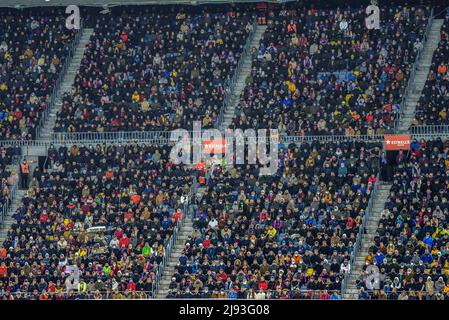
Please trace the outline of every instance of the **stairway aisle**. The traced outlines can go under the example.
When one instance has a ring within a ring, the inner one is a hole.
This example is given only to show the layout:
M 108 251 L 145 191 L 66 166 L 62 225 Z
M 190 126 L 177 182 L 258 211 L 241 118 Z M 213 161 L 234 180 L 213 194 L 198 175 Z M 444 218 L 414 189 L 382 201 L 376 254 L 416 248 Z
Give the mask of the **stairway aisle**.
M 412 89 L 409 95 L 406 97 L 405 104 L 398 129 L 398 133 L 407 133 L 415 117 L 416 107 L 427 79 L 431 64 L 433 54 L 439 43 L 440 39 L 440 30 L 444 20 L 442 19 L 434 19 L 432 22 L 431 29 L 423 49 L 421 57 L 419 61 L 414 81 L 411 85 Z
M 21 189 L 17 190 L 16 194 L 10 207 L 7 215 L 3 221 L 0 225 L 0 247 L 2 246 L 7 236 L 7 234 L 12 225 L 15 221 L 12 217 L 12 215 L 17 209 L 20 205 L 22 199 L 26 192 L 25 190 L 19 190 Z
M 55 100 L 55 104 L 49 114 L 41 130 L 40 139 L 46 140 L 51 139 L 52 134 L 56 119 L 56 115 L 60 110 L 62 106 L 62 100 L 64 93 L 70 90 L 74 83 L 75 78 L 78 71 L 80 67 L 83 56 L 87 45 L 93 33 L 93 29 L 85 28 L 82 32 L 79 42 L 76 48 L 73 56 L 70 62 L 65 75 L 63 76 L 62 83 L 57 92 Z
M 175 267 L 178 264 L 181 254 L 185 247 L 185 243 L 188 238 L 192 233 L 193 229 L 193 223 L 190 218 L 186 218 L 186 220 L 179 234 L 168 261 L 163 271 L 156 296 L 157 299 L 165 299 L 168 293 L 169 289 L 169 285 L 172 277 L 174 273 Z
M 366 226 L 365 231 L 362 236 L 362 246 L 355 258 L 354 263 L 351 267 L 350 275 L 346 291 L 343 295 L 343 299 L 357 299 L 358 294 L 358 290 L 356 286 L 356 281 L 359 277 L 362 271 L 369 248 L 371 242 L 374 238 L 376 234 L 380 218 L 381 218 L 381 213 L 384 208 L 385 203 L 388 198 L 392 184 L 381 182 L 377 192 L 373 200 L 373 209 L 370 216 L 366 222 Z
M 250 75 L 252 66 L 252 60 L 251 51 L 249 49 L 246 54 L 241 57 L 242 61 L 242 66 L 237 75 L 236 84 L 230 98 L 228 105 L 225 106 L 225 110 L 222 122 L 219 127 L 220 130 L 224 130 L 229 127 L 234 117 L 236 107 L 237 107 L 240 100 L 240 96 L 244 89 L 246 84 L 246 78 Z M 267 27 L 266 25 L 262 25 L 256 24 L 253 37 L 250 43 L 250 48 L 252 49 L 254 47 L 259 48 L 259 43 Z
M 172 277 L 174 273 L 175 267 L 178 264 L 181 254 L 185 247 L 185 243 L 193 231 L 193 222 L 191 218 L 186 216 L 184 223 L 179 233 L 174 246 L 172 250 L 171 254 L 165 267 L 162 271 L 162 275 L 156 294 L 156 299 L 165 299 L 168 293 L 169 289 L 169 285 Z M 203 187 L 197 187 L 195 192 L 195 196 L 197 199 L 201 199 L 205 192 L 206 188 L 202 186 Z

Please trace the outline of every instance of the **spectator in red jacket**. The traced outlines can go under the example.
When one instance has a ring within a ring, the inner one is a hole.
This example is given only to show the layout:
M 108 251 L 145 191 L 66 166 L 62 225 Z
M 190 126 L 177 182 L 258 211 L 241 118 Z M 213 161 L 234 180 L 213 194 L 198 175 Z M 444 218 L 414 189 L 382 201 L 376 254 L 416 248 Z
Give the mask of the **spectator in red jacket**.
M 0 265 L 0 278 L 6 278 L 8 274 L 8 269 L 5 263 L 6 262 L 2 262 Z
M 136 285 L 132 279 L 130 279 L 127 285 L 127 290 L 130 291 L 136 291 Z
M 173 215 L 173 218 L 177 221 L 181 220 L 182 218 L 182 214 L 180 210 L 179 209 L 175 211 Z
M 227 281 L 228 277 L 227 275 L 224 271 L 224 269 L 220 269 L 220 270 L 216 277 L 217 280 L 221 280 L 224 284 Z
M 128 36 L 126 32 L 124 31 L 123 31 L 120 36 L 120 38 L 123 42 L 127 42 L 128 40 Z
M 266 281 L 265 277 L 262 276 L 258 284 L 258 289 L 261 290 L 266 291 L 268 288 L 268 281 Z
M 128 248 L 130 241 L 126 234 L 123 234 L 122 238 L 119 241 L 119 247 L 122 248 Z

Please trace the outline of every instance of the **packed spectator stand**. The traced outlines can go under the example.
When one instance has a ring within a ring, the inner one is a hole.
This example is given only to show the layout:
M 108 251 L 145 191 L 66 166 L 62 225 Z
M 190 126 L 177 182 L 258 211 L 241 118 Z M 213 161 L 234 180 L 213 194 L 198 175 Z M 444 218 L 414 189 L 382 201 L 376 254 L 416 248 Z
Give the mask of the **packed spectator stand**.
M 160 147 L 141 145 L 118 145 L 108 146 L 75 146 L 49 149 L 49 171 L 41 172 L 37 167 L 27 193 L 13 218 L 18 222 L 12 226 L 2 249 L 0 287 L 3 298 L 28 299 L 115 298 L 150 298 L 153 294 L 154 279 L 165 252 L 165 247 L 181 215 L 181 196 L 187 193 L 192 178 L 188 168 L 171 164 L 168 158 L 169 146 Z M 80 281 L 68 279 L 69 273 L 77 268 L 81 274 Z
M 376 173 L 379 167 L 380 145 L 373 143 L 356 142 L 352 143 L 320 143 L 316 141 L 310 144 L 293 145 L 280 151 L 280 167 L 278 173 L 272 176 L 259 176 L 258 166 L 216 166 L 208 182 L 208 187 L 194 215 L 194 231 L 187 242 L 170 286 L 169 298 L 212 298 L 341 299 L 341 283 L 345 273 L 349 271 L 349 262 L 356 236 L 373 187 L 377 180 Z
M 441 29 L 441 37 L 439 45 L 433 56 L 429 74 L 417 106 L 414 125 L 448 125 L 449 93 L 449 23 L 449 19 L 447 16 Z
M 358 299 L 425 300 L 446 300 L 449 296 L 449 232 L 448 225 L 449 209 L 447 197 L 449 159 L 448 161 L 449 140 L 438 139 L 432 140 L 413 141 L 409 155 L 399 154 L 398 159 L 399 165 L 394 175 L 393 182 L 389 197 L 385 204 L 375 239 L 370 246 L 369 253 L 365 260 L 366 264 L 359 280 L 358 285 L 362 288 Z M 366 279 L 372 274 L 367 268 L 372 265 L 376 266 L 380 275 L 380 282 L 377 288 L 367 288 Z
M 21 11 L 2 9 L 0 15 L 0 140 L 28 140 L 37 138 L 36 131 L 43 112 L 50 107 L 51 95 L 70 50 L 77 30 L 70 30 L 65 27 L 65 17 L 59 9 L 44 10 L 37 13 L 33 10 L 25 10 Z
M 150 143 L 50 146 L 45 170 L 36 169 L 6 241 L 0 245 L 0 299 L 153 299 L 164 258 L 182 219 L 193 218 L 194 226 L 169 287 L 168 298 L 282 299 L 342 299 L 341 285 L 350 269 L 356 240 L 375 184 L 379 183 L 381 143 L 361 141 L 323 142 L 314 141 L 280 146 L 279 169 L 274 176 L 260 176 L 258 165 L 215 165 L 208 174 L 202 199 L 194 203 L 191 218 L 183 204 L 196 175 L 191 166 L 173 164 L 168 157 L 171 146 L 157 146 Z M 392 132 L 408 77 L 429 18 L 429 8 L 404 6 L 381 8 L 381 30 L 364 30 L 364 7 L 300 10 L 290 5 L 268 17 L 268 27 L 259 48 L 253 48 L 253 65 L 232 128 L 276 128 L 284 135 L 366 135 Z M 194 120 L 200 120 L 204 128 L 216 126 L 226 91 L 257 15 L 253 10 L 157 10 L 146 7 L 141 11 L 125 9 L 118 14 L 97 14 L 90 17 L 94 32 L 71 90 L 64 96 L 54 132 L 168 131 L 177 128 L 191 129 Z M 394 185 L 366 265 L 379 265 L 382 291 L 364 289 L 366 273 L 359 279 L 360 299 L 448 299 L 448 210 L 445 199 L 449 144 L 438 140 L 414 142 L 410 154 L 400 154 Z M 23 33 L 16 37 L 12 28 L 0 32 L 0 139 L 35 139 L 40 114 L 48 107 L 48 98 L 75 33 L 64 28 L 64 20 L 48 16 L 37 18 L 28 13 L 21 15 Z M 445 73 L 440 72 L 448 39 L 445 35 L 436 55 L 432 75 L 420 108 L 423 123 L 445 123 Z M 9 202 L 9 191 L 18 177 L 5 169 L 21 154 L 12 148 L 0 150 L 1 207 Z M 29 70 L 35 73 L 31 78 L 23 77 Z M 2 23 L 13 21 L 7 14 Z M 442 32 L 447 35 L 447 19 Z M 437 107 L 439 119 L 433 118 Z
M 401 107 L 402 95 L 406 86 L 408 77 L 427 25 L 429 10 L 424 7 L 414 8 L 398 6 L 399 7 L 381 7 L 381 29 L 366 30 L 364 7 L 360 6 L 355 8 L 324 10 L 311 9 L 306 12 L 301 8 L 282 10 L 276 15 L 270 17 L 265 35 L 258 50 L 254 50 L 252 72 L 234 120 L 234 127 L 243 128 L 252 127 L 277 128 L 283 133 L 293 135 L 330 135 L 381 134 L 392 131 L 395 118 Z
M 204 127 L 213 127 L 217 122 L 224 97 L 251 29 L 254 18 L 244 11 L 209 11 L 194 10 L 165 12 L 159 8 L 152 11 L 147 7 L 141 11 L 125 11 L 118 15 L 109 15 L 99 16 L 95 24 L 94 32 L 75 82 L 73 91 L 66 95 L 54 129 L 55 132 L 161 131 L 179 128 L 193 128 L 193 121 L 201 121 Z

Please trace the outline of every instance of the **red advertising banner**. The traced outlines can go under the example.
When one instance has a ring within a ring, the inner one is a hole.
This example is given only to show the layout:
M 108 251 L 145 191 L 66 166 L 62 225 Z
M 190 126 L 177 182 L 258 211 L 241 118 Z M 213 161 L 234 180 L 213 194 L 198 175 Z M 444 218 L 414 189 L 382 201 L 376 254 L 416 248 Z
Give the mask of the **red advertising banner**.
M 224 139 L 214 139 L 210 140 L 207 140 L 203 141 L 203 152 L 208 154 L 215 153 L 213 154 L 222 153 L 222 154 L 226 153 L 226 140 Z
M 404 134 L 406 135 L 386 135 L 384 136 L 385 148 L 387 150 L 409 150 L 410 148 L 410 144 L 411 138 L 409 134 Z

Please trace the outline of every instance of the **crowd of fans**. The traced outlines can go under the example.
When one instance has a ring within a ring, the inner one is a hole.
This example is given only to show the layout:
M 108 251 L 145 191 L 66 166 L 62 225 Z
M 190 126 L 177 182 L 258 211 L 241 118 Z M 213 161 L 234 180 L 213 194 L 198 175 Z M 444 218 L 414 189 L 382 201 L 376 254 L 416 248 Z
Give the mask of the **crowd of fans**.
M 441 29 L 441 38 L 438 46 L 434 53 L 428 77 L 418 102 L 415 117 L 415 124 L 422 125 L 435 125 L 448 124 L 449 92 L 449 37 L 449 15 L 447 15 Z
M 398 156 L 399 165 L 394 175 L 394 179 L 390 194 L 382 213 L 376 236 L 370 246 L 364 269 L 357 284 L 362 288 L 358 299 L 382 299 L 405 300 L 409 299 L 444 300 L 449 299 L 449 204 L 447 199 L 449 182 L 448 178 L 449 162 L 449 140 L 443 141 L 439 138 L 431 141 L 414 141 L 411 145 L 411 150 L 408 156 Z M 379 273 L 379 286 L 372 288 L 366 280 L 371 275 L 367 268 L 371 265 L 377 266 Z
M 418 50 L 422 45 L 421 41 L 428 19 L 428 8 L 401 6 L 396 7 L 382 6 L 380 10 L 380 29 L 368 30 L 365 24 L 365 7 L 343 9 L 321 10 L 299 8 L 277 12 L 269 18 L 268 25 L 258 50 L 254 47 L 252 70 L 236 113 L 233 126 L 240 128 L 254 127 L 277 128 L 283 133 L 294 135 L 344 134 L 348 135 L 361 134 L 384 133 L 392 129 L 395 116 L 401 107 L 402 94 Z
M 8 233 L 7 239 L 0 247 L 0 296 L 4 299 L 31 299 L 112 298 L 129 297 L 146 298 L 151 297 L 156 273 L 165 253 L 165 247 L 182 213 L 181 196 L 187 193 L 192 179 L 190 170 L 186 166 L 174 165 L 169 159 L 170 146 L 158 147 L 150 145 L 118 145 L 107 146 L 78 146 L 50 148 L 48 160 L 50 168 L 42 170 L 36 167 L 30 186 L 19 207 L 13 215 L 14 223 Z
M 54 130 L 58 132 L 97 132 L 167 130 L 182 127 L 191 129 L 194 121 L 201 121 L 204 127 L 212 127 L 216 123 L 225 95 L 249 34 L 252 29 L 253 18 L 244 11 L 191 10 L 168 12 L 161 11 L 153 12 L 147 7 L 140 12 L 124 11 L 117 14 L 107 14 L 98 18 L 78 75 L 75 80 L 74 89 L 64 97 L 62 109 L 59 113 Z
M 356 236 L 376 178 L 379 164 L 380 149 L 378 144 L 359 142 L 331 143 L 312 142 L 280 149 L 279 156 L 279 170 L 275 176 L 259 176 L 259 167 L 255 165 L 241 165 L 235 166 L 217 165 L 208 180 L 205 193 L 195 210 L 194 231 L 189 237 L 170 284 L 168 298 L 277 298 L 281 299 L 298 298 L 341 299 L 341 284 L 345 273 L 350 270 L 349 262 Z
M 350 258 L 380 166 L 381 144 L 359 141 L 322 143 L 315 141 L 298 145 L 279 146 L 279 166 L 275 176 L 260 175 L 259 165 L 216 164 L 208 176 L 203 196 L 194 205 L 194 230 L 189 236 L 170 283 L 167 298 L 288 299 L 341 299 L 341 283 L 351 268 Z M 4 243 L 0 244 L 0 299 L 9 299 L 150 298 L 154 293 L 154 281 L 172 233 L 183 215 L 183 201 L 195 176 L 194 168 L 173 164 L 169 158 L 170 146 L 118 144 L 50 147 L 46 167 L 37 167 Z M 235 128 L 276 128 L 283 134 L 302 135 L 387 133 L 392 127 L 407 80 L 427 23 L 428 7 L 382 7 L 380 30 L 366 30 L 364 8 L 340 9 L 296 9 L 288 8 L 271 13 L 259 49 L 252 48 L 252 69 L 231 126 Z M 193 121 L 200 120 L 204 128 L 215 126 L 226 91 L 255 20 L 254 11 L 228 9 L 154 10 L 147 7 L 140 12 L 130 8 L 96 16 L 95 27 L 71 90 L 65 96 L 53 130 L 59 132 L 151 131 L 193 127 Z M 448 199 L 449 141 L 413 141 L 409 155 L 400 153 L 394 183 L 359 282 L 359 299 L 447 299 L 449 294 L 449 208 Z M 0 139 L 34 139 L 39 116 L 48 106 L 50 95 L 76 33 L 64 27 L 65 15 L 37 15 L 29 11 L 11 14 L 7 11 L 0 14 Z M 416 122 L 438 125 L 446 121 L 448 25 L 446 18 L 441 41 L 433 59 L 430 75 L 419 103 Z M 10 187 L 18 181 L 17 173 L 8 169 L 19 154 L 15 148 L 0 148 L 0 209 L 9 202 Z M 380 289 L 366 288 L 367 267 L 375 264 L 380 272 Z
M 364 7 L 326 10 L 312 9 L 306 11 L 289 6 L 285 9 L 272 11 L 259 50 L 253 47 L 253 67 L 232 125 L 240 127 L 276 127 L 289 134 L 357 134 L 382 133 L 391 129 L 395 115 L 399 109 L 403 90 L 427 22 L 428 8 L 403 6 L 381 9 L 381 25 L 379 30 L 366 30 Z M 205 128 L 216 123 L 227 87 L 233 75 L 256 15 L 255 10 L 185 8 L 177 10 L 158 10 L 144 7 L 137 11 L 129 8 L 94 17 L 94 31 L 72 90 L 66 94 L 54 128 L 56 132 L 93 132 L 166 130 L 180 127 L 191 128 L 194 120 L 201 120 Z M 47 106 L 50 92 L 63 64 L 75 32 L 64 27 L 65 16 L 52 11 L 47 15 L 37 16 L 28 11 L 12 14 L 8 11 L 1 16 L 3 28 L 0 41 L 0 91 L 2 106 L 0 117 L 2 138 L 34 138 L 35 127 L 41 113 Z
M 0 140 L 13 139 L 22 140 L 36 138 L 36 128 L 42 112 L 49 106 L 50 96 L 67 57 L 70 47 L 75 35 L 76 30 L 70 30 L 65 27 L 65 16 L 61 10 L 52 9 L 47 12 L 37 13 L 32 10 L 15 11 L 5 10 L 0 11 Z

